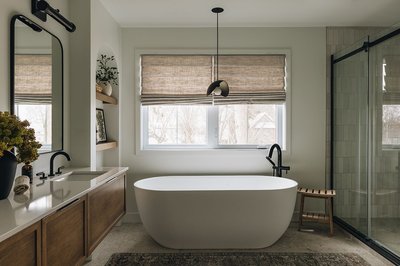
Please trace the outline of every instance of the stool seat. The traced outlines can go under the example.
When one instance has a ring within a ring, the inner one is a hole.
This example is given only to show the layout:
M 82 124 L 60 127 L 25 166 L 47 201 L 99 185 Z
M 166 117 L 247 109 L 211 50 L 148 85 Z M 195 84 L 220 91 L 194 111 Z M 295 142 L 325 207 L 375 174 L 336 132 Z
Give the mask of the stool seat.
M 297 188 L 297 192 L 309 197 L 332 197 L 336 195 L 336 194 L 335 190 L 319 189 Z
M 330 226 L 330 235 L 333 235 L 333 214 L 332 210 L 333 204 L 333 198 L 336 194 L 335 190 L 323 189 L 298 188 L 297 191 L 301 196 L 301 200 L 299 216 L 299 225 L 298 229 L 300 230 L 304 220 L 311 221 L 316 221 L 322 223 L 328 223 Z M 305 197 L 309 197 L 325 199 L 327 206 L 327 214 L 317 213 L 304 213 L 304 205 Z

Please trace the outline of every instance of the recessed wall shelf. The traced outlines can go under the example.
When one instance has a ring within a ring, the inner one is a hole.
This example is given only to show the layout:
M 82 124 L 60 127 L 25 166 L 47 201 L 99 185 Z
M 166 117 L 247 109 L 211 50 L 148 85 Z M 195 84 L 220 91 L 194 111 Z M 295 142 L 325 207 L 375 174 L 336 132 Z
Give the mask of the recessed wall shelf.
M 117 146 L 117 142 L 115 141 L 107 141 L 109 142 L 100 143 L 96 144 L 96 151 L 101 151 L 110 149 L 118 147 Z
M 98 92 L 96 92 L 96 99 L 103 102 L 104 103 L 108 104 L 112 104 L 116 105 L 118 104 L 118 100 L 115 98 L 111 96 L 108 96 L 102 93 Z

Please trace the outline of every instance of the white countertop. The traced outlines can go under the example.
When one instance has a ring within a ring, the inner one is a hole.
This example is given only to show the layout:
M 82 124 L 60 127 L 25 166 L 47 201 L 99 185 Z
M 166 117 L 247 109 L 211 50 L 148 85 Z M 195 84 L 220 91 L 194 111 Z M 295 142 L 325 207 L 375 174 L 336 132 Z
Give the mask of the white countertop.
M 33 224 L 54 211 L 82 196 L 111 179 L 122 174 L 129 169 L 126 167 L 106 167 L 94 169 L 96 171 L 107 171 L 107 178 L 102 179 L 99 183 L 95 184 L 89 181 L 56 181 L 49 179 L 43 181 L 35 177 L 33 183 L 28 191 L 21 195 L 15 195 L 12 190 L 8 199 L 0 200 L 0 242 Z M 63 171 L 65 173 L 73 170 L 90 171 L 90 168 L 84 168 L 74 169 L 70 168 Z

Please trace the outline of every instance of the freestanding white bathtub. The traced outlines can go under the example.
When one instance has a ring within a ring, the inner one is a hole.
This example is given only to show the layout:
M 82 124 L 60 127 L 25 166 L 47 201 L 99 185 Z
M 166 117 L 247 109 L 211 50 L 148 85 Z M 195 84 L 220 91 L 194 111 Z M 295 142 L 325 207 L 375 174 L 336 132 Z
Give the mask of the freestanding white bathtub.
M 297 182 L 285 178 L 265 176 L 164 176 L 144 179 L 134 183 L 137 204 L 142 222 L 146 230 L 154 240 L 165 247 L 179 249 L 242 249 L 261 248 L 269 246 L 276 242 L 287 229 L 293 214 L 296 198 Z

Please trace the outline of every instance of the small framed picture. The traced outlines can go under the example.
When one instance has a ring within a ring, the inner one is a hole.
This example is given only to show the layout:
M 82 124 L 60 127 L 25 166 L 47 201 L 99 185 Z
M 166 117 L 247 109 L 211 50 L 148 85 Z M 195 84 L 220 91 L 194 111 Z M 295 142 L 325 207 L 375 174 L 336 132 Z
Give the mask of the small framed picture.
M 106 126 L 105 122 L 104 111 L 105 110 L 97 108 L 96 111 L 96 143 L 100 143 L 108 141 L 107 140 Z

